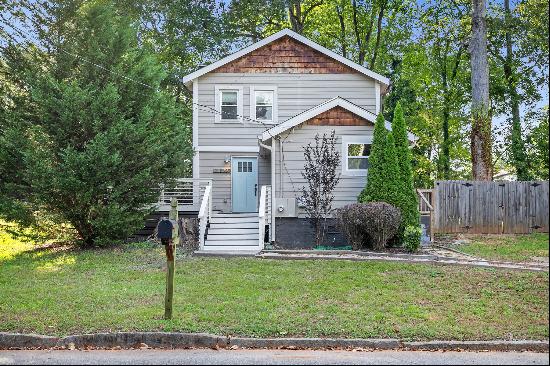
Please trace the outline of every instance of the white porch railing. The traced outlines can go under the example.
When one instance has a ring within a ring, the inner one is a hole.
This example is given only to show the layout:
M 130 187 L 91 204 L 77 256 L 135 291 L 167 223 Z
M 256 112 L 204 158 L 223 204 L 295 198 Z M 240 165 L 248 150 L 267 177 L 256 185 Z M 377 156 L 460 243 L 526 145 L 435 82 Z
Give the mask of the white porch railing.
M 212 187 L 212 179 L 203 179 L 182 178 L 175 180 L 175 184 L 171 185 L 161 185 L 160 190 L 159 199 L 157 205 L 159 211 L 170 211 L 170 202 L 173 197 L 177 199 L 179 211 L 197 211 L 200 209 L 201 199 L 203 197 L 205 189 L 209 186 Z
M 272 227 L 271 226 L 271 185 L 265 185 L 261 187 L 261 190 L 258 213 L 259 217 L 259 247 L 263 250 L 265 243 L 265 226 L 269 224 L 269 233 L 270 237 L 269 240 L 271 240 Z
M 208 224 L 212 215 L 212 185 L 208 185 L 204 191 L 198 215 L 199 223 L 199 238 L 200 250 L 204 249 L 205 239 L 207 227 Z

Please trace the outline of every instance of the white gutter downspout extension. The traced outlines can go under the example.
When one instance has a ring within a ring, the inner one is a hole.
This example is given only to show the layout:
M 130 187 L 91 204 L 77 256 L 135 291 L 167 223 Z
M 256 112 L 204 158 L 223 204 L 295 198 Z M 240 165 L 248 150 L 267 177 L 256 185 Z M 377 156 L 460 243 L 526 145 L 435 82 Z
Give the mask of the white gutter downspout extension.
M 261 135 L 260 134 L 258 143 L 260 147 L 261 147 L 271 152 L 271 157 L 271 199 L 271 211 L 270 213 L 271 217 L 270 240 L 273 243 L 275 239 L 275 195 L 276 197 L 275 190 L 275 152 L 273 148 L 274 144 L 274 138 L 271 139 L 271 145 L 273 146 L 268 146 L 262 143 L 260 139 Z

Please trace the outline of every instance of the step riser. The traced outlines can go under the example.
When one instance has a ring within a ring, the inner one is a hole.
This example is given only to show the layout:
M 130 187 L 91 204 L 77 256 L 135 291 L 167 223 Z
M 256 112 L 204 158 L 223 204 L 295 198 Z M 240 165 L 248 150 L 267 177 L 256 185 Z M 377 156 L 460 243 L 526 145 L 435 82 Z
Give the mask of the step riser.
M 244 228 L 226 229 L 214 228 L 210 228 L 208 231 L 208 236 L 213 235 L 237 235 L 254 234 L 258 235 L 259 233 L 259 229 L 257 228 L 250 228 L 242 229 Z
M 257 239 L 235 240 L 219 240 L 212 241 L 208 238 L 205 242 L 205 246 L 213 245 L 218 246 L 223 246 L 227 245 L 234 246 L 259 246 L 258 241 Z
M 215 218 L 237 218 L 254 217 L 258 217 L 258 213 L 219 213 L 217 214 L 212 214 L 211 218 L 212 217 Z
M 200 250 L 205 251 L 219 251 L 223 252 L 232 251 L 244 251 L 248 252 L 253 251 L 258 251 L 258 252 L 262 249 L 258 246 L 206 246 Z
M 237 229 L 254 228 L 258 229 L 260 223 L 256 222 L 240 222 L 238 223 L 211 223 L 210 226 L 211 229 Z
M 231 240 L 257 240 L 258 238 L 258 233 L 250 234 L 233 235 L 229 234 L 210 234 L 210 232 L 206 240 L 210 241 Z
M 230 218 L 214 217 L 210 219 L 211 226 L 213 224 L 231 224 L 252 223 L 258 223 L 260 218 L 256 217 L 236 218 Z

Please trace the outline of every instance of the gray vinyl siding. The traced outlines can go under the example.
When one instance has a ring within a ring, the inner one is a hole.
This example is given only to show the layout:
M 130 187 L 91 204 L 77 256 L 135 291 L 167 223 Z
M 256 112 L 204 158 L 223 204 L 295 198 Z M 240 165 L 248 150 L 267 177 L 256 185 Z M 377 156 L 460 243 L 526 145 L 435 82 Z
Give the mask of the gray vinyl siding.
M 250 86 L 277 86 L 277 94 L 278 124 L 284 121 L 337 96 L 344 98 L 374 113 L 376 108 L 375 81 L 361 74 L 294 74 L 210 73 L 198 78 L 198 104 L 215 109 L 215 87 L 226 85 L 243 86 L 243 115 L 250 118 Z M 245 121 L 241 123 L 215 123 L 215 114 L 204 107 L 199 107 L 198 116 L 198 147 L 217 146 L 258 147 L 258 135 L 274 125 L 259 125 Z M 231 173 L 213 173 L 213 169 L 219 169 L 224 167 L 225 156 L 257 156 L 257 153 L 240 153 L 206 152 L 202 151 L 199 155 L 199 170 L 200 178 L 213 178 L 213 209 L 227 212 L 231 212 Z M 300 127 L 285 144 L 285 160 L 292 177 L 292 182 L 287 173 L 283 172 L 283 197 L 297 197 L 303 184 L 300 172 L 303 168 L 303 153 L 301 149 L 315 134 L 309 131 L 310 127 L 304 127 L 305 134 Z M 343 177 L 336 191 L 336 206 L 355 201 L 364 184 L 364 177 Z M 271 184 L 270 155 L 264 158 L 260 157 L 258 161 L 259 171 L 259 186 Z M 370 133 L 370 127 L 351 127 L 349 134 Z M 279 185 L 280 167 L 277 166 L 276 179 Z M 293 182 L 297 191 L 291 189 Z M 350 129 L 342 126 L 342 130 Z
M 201 179 L 213 179 L 213 201 L 212 203 L 214 211 L 231 212 L 231 173 L 214 173 L 214 169 L 221 169 L 230 167 L 230 163 L 226 164 L 225 161 L 226 157 L 239 156 L 258 157 L 258 179 L 259 187 L 271 184 L 271 159 L 269 155 L 253 153 L 243 153 L 205 152 L 200 152 L 199 158 L 200 160 L 200 175 Z
M 296 115 L 337 96 L 344 98 L 374 113 L 376 102 L 374 80 L 360 74 L 280 74 L 250 73 L 209 73 L 199 78 L 198 89 L 199 103 L 215 109 L 215 85 L 238 85 L 243 87 L 243 113 L 244 117 L 250 117 L 250 85 L 274 85 L 278 87 L 278 124 Z M 270 126 L 251 123 L 245 120 L 244 123 L 215 123 L 215 113 L 205 108 L 200 108 L 198 122 L 199 127 L 198 136 L 198 146 L 257 146 L 257 136 Z
M 275 161 L 276 188 L 275 196 L 285 198 L 300 198 L 302 188 L 306 183 L 301 174 L 304 168 L 304 146 L 311 142 L 318 132 L 321 136 L 324 132 L 328 134 L 334 129 L 336 132 L 337 142 L 336 147 L 337 151 L 342 154 L 341 136 L 345 135 L 362 136 L 371 136 L 373 132 L 373 126 L 319 126 L 302 124 L 293 130 L 281 134 L 281 140 L 283 143 L 283 155 L 278 143 L 277 146 Z M 333 208 L 341 207 L 347 204 L 356 202 L 359 194 L 364 187 L 366 182 L 366 176 L 357 176 L 341 175 L 340 180 L 334 192 L 335 200 L 334 198 Z M 304 212 L 302 208 L 297 211 L 300 217 L 304 217 Z M 342 173 L 342 168 L 340 165 L 337 172 Z M 283 165 L 280 164 L 281 155 L 283 158 Z

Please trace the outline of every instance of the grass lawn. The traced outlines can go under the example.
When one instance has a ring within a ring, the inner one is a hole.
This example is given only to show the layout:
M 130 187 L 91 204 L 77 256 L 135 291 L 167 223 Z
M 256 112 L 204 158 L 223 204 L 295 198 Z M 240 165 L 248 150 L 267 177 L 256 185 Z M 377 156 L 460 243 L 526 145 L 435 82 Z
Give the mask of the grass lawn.
M 526 235 L 493 235 L 475 236 L 467 237 L 471 243 L 458 245 L 453 247 L 465 253 L 473 255 L 481 258 L 493 260 L 514 261 L 521 262 L 546 259 L 548 261 L 549 251 L 549 235 L 546 233 L 537 233 Z
M 512 271 L 380 262 L 312 261 L 278 261 L 251 259 L 177 259 L 174 319 L 169 321 L 162 320 L 165 279 L 163 249 L 148 243 L 130 245 L 124 248 L 87 251 L 35 250 L 30 246 L 0 235 L 0 331 L 63 335 L 86 332 L 139 330 L 144 331 L 162 330 L 167 331 L 206 332 L 225 335 L 272 336 L 394 337 L 418 340 L 441 339 L 548 339 L 549 329 L 548 320 L 548 274 Z

